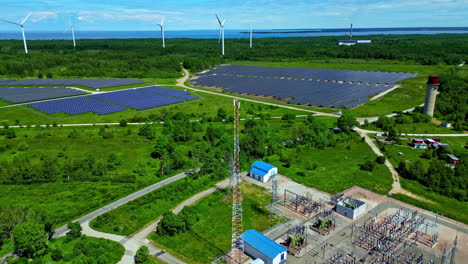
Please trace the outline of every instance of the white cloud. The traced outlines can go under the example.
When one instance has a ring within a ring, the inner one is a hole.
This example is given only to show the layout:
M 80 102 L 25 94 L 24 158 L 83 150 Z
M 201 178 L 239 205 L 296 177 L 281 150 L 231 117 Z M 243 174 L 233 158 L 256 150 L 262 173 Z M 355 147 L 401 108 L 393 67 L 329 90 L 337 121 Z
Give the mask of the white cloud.
M 53 19 L 57 19 L 58 17 L 57 13 L 48 11 L 35 11 L 37 12 L 33 12 L 31 16 L 31 21 L 35 23 L 42 21 Z
M 164 16 L 174 17 L 178 20 L 183 13 L 179 12 L 174 12 L 157 10 L 141 9 L 114 9 L 110 10 L 80 10 L 76 11 L 78 20 L 83 21 L 89 22 L 93 23 L 101 20 L 110 21 L 124 21 L 133 20 L 147 22 L 154 22 L 160 20 Z

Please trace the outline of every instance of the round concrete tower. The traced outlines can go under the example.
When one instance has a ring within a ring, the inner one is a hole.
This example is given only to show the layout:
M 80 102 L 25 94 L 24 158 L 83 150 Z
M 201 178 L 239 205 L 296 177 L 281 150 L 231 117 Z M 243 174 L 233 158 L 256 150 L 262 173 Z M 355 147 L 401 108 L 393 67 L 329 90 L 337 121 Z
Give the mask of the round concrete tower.
M 433 117 L 435 107 L 436 97 L 438 93 L 439 81 L 439 76 L 437 75 L 431 75 L 428 77 L 427 88 L 426 97 L 424 107 L 424 111 L 423 113 L 431 117 Z

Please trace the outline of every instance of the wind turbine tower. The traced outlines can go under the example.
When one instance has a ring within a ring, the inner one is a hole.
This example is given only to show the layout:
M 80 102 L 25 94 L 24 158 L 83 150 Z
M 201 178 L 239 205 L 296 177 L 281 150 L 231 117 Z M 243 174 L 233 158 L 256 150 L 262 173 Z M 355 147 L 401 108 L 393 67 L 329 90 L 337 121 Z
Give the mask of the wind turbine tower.
M 222 46 L 222 53 L 223 57 L 225 53 L 224 42 L 224 26 L 225 20 L 221 21 L 218 16 L 217 14 L 216 17 L 220 26 L 220 39 Z
M 74 27 L 72 23 L 70 16 L 69 19 L 69 26 L 72 34 L 73 46 L 75 50 L 76 48 L 76 42 L 75 38 Z
M 24 24 L 31 15 L 33 13 L 31 12 L 23 19 L 21 23 L 18 23 L 1 19 L 0 20 L 5 22 L 20 26 L 22 33 L 23 40 L 24 44 L 25 53 L 28 54 L 28 50 L 25 35 L 24 28 Z
M 352 38 L 352 34 L 353 24 L 351 24 L 350 27 L 350 34 L 349 37 L 351 41 Z
M 249 30 L 250 38 L 250 48 L 252 48 L 252 40 L 253 34 L 252 29 L 252 25 L 250 25 L 250 32 Z
M 157 25 L 161 26 L 160 27 L 161 31 L 162 44 L 162 47 L 165 48 L 165 43 L 164 28 L 164 17 L 161 18 L 161 23 Z

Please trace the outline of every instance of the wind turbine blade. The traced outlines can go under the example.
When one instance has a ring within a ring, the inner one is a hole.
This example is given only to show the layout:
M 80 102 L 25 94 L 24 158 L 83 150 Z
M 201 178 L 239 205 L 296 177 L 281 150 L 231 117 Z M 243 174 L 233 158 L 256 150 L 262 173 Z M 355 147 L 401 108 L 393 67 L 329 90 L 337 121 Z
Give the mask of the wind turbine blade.
M 0 19 L 2 21 L 13 24 L 20 26 L 21 26 L 21 24 L 14 22 L 9 21 L 2 19 Z
M 225 22 L 227 21 L 225 20 L 224 19 L 221 25 L 224 26 Z
M 221 27 L 222 25 L 222 23 L 217 14 L 216 17 L 218 21 L 218 22 L 220 25 Z
M 23 20 L 21 23 L 21 25 L 23 25 L 31 15 L 32 13 L 31 11 Z
M 164 24 L 164 15 L 161 19 L 160 27 L 161 26 L 165 25 Z

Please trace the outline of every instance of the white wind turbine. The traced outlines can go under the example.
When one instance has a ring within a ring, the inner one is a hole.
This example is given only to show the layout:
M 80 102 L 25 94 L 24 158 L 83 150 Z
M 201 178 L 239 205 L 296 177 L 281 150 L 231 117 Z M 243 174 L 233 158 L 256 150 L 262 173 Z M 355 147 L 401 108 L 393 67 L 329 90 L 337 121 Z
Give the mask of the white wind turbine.
M 18 23 L 9 21 L 2 19 L 0 19 L 2 21 L 16 25 L 20 26 L 21 28 L 23 39 L 25 52 L 27 55 L 28 51 L 25 35 L 24 28 L 24 24 L 31 15 L 33 13 L 31 12 L 23 19 L 21 23 Z
M 164 17 L 162 17 L 160 25 L 159 23 L 158 26 L 160 26 L 161 32 L 162 44 L 163 48 L 165 48 L 165 44 L 164 29 Z
M 250 25 L 250 33 L 249 31 L 250 37 L 250 48 L 252 48 L 252 40 L 253 34 L 252 29 L 252 25 Z
M 72 23 L 70 16 L 69 19 L 69 26 L 72 34 L 73 44 L 74 49 L 76 49 L 76 42 L 75 38 L 74 27 Z
M 217 14 L 216 17 L 220 26 L 220 33 L 219 40 L 221 41 L 222 47 L 222 53 L 223 57 L 225 53 L 224 50 L 225 52 L 224 45 L 224 26 L 225 20 L 223 20 L 222 23 L 218 16 Z

